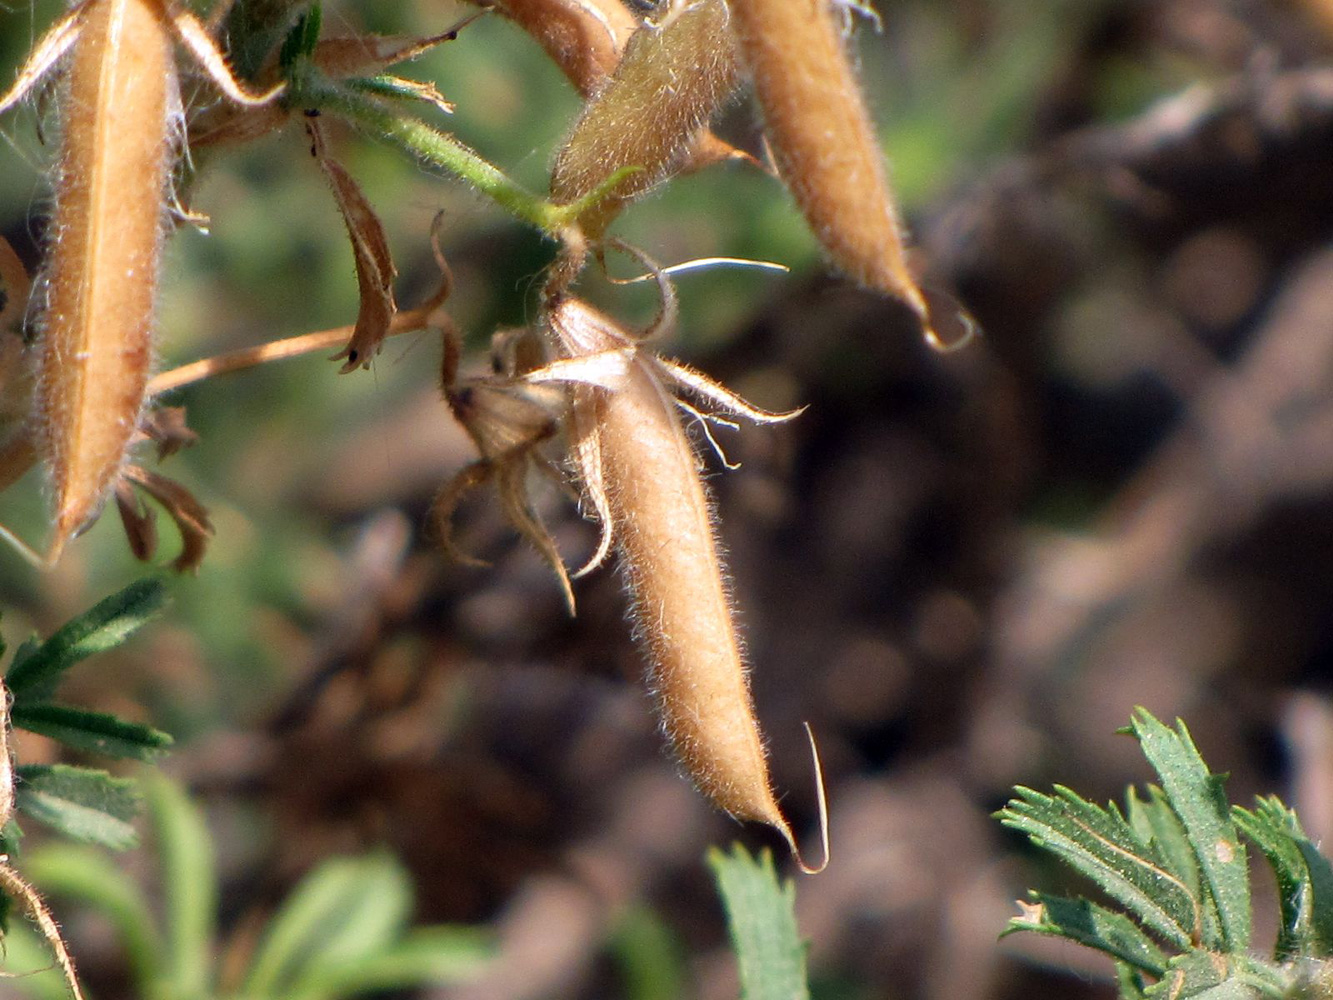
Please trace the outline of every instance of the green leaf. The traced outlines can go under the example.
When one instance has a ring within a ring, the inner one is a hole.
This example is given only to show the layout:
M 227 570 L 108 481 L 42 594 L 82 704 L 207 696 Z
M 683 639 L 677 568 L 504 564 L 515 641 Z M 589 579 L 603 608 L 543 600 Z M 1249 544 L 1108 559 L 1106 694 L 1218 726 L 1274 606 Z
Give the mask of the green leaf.
M 1064 938 L 1101 951 L 1156 978 L 1161 978 L 1168 966 L 1168 956 L 1128 917 L 1086 900 L 1077 900 L 1034 892 L 1030 894 L 1033 904 L 1019 904 L 1024 912 L 1019 916 L 1011 919 L 1002 936 L 1019 931 L 1030 931 Z
M 273 918 L 244 984 L 243 994 L 253 997 L 280 997 L 300 992 L 318 980 L 323 965 L 366 958 L 389 946 L 405 926 L 411 909 L 411 885 L 399 862 L 385 853 L 361 858 L 343 858 L 326 861 L 302 880 L 281 910 Z
M 423 985 L 442 985 L 463 981 L 477 974 L 495 952 L 491 939 L 485 932 L 468 928 L 438 926 L 418 929 L 396 944 L 359 958 L 338 960 L 312 966 L 300 985 L 282 996 L 282 1000 L 326 1000 L 374 990 L 406 989 Z
M 1188 948 L 1201 920 L 1201 905 L 1154 847 L 1140 840 L 1114 807 L 1108 811 L 1085 800 L 1068 788 L 1057 786 L 1053 797 L 1019 786 L 1016 797 L 997 815 L 1004 825 L 1025 833 L 1034 844 L 1047 850 L 1088 877 L 1133 914 L 1149 929 L 1181 948 Z
M 1257 799 L 1254 812 L 1233 806 L 1233 814 L 1239 827 L 1265 856 L 1273 870 L 1278 888 L 1282 921 L 1274 954 L 1278 960 L 1326 956 L 1333 950 L 1333 869 L 1305 835 L 1294 812 L 1290 811 L 1275 797 Z
M 164 926 L 167 936 L 165 961 L 168 976 L 178 997 L 192 998 L 208 996 L 217 894 L 212 842 L 201 812 L 193 805 L 179 786 L 159 774 L 152 774 L 146 782 L 147 803 L 157 843 L 165 901 Z
M 1203 899 L 1198 862 L 1182 823 L 1160 788 L 1153 785 L 1148 787 L 1148 798 L 1143 800 L 1132 786 L 1126 796 L 1127 813 L 1126 818 L 1140 840 L 1151 845 L 1163 860 L 1164 866 L 1184 884 L 1192 899 Z M 1219 934 L 1215 906 L 1201 906 L 1203 921 L 1201 940 L 1216 940 Z
M 1121 1000 L 1145 1000 L 1145 983 L 1141 971 L 1123 962 L 1116 962 L 1116 971 L 1119 993 Z
M 1172 960 L 1165 976 L 1159 982 L 1143 991 L 1148 1000 L 1254 1000 L 1266 996 L 1277 997 L 1283 995 L 1283 977 L 1278 971 L 1253 962 L 1242 955 L 1224 955 L 1200 949 L 1191 951 Z
M 99 844 L 115 849 L 126 849 L 136 845 L 138 837 L 130 822 L 138 811 L 139 797 L 133 781 L 113 777 L 105 771 L 61 765 L 26 765 L 16 768 L 17 808 L 23 813 L 56 829 L 72 839 Z
M 13 726 L 54 739 L 74 749 L 116 758 L 150 761 L 164 753 L 174 742 L 170 735 L 149 726 L 122 720 L 113 715 L 49 703 L 24 704 L 12 710 L 11 719 Z
M 300 15 L 285 38 L 281 47 L 279 57 L 279 66 L 285 76 L 297 60 L 310 57 L 316 48 L 321 30 L 322 12 L 320 3 L 313 3 L 308 10 Z
M 43 894 L 77 900 L 101 913 L 111 924 L 127 954 L 142 996 L 150 996 L 150 985 L 156 982 L 159 972 L 160 942 L 150 908 L 137 884 L 119 867 L 111 863 L 104 853 L 90 848 L 60 843 L 50 845 L 33 852 L 24 865 L 24 872 Z
M 1201 943 L 1221 950 L 1242 951 L 1249 947 L 1251 935 L 1251 915 L 1246 852 L 1231 816 L 1231 811 L 1224 792 L 1224 777 L 1210 774 L 1182 721 L 1174 732 L 1140 707 L 1131 720 L 1130 731 L 1139 739 L 1144 753 L 1159 775 L 1164 794 L 1179 818 L 1197 859 L 1202 880 L 1216 909 L 1220 933 L 1216 939 L 1204 935 Z
M 11 675 L 17 670 L 41 648 L 41 641 L 34 636 L 32 636 L 22 642 L 16 650 L 8 669 L 8 674 Z
M 166 601 L 165 585 L 155 579 L 144 579 L 133 584 L 67 623 L 31 653 L 21 658 L 17 655 L 7 674 L 6 680 L 16 702 L 50 700 L 63 672 L 84 658 L 120 645 L 135 631 L 164 609 Z
M 741 845 L 736 844 L 730 856 L 714 848 L 708 852 L 708 864 L 712 868 L 726 909 L 730 934 L 738 959 L 743 1000 L 809 1000 L 806 966 L 806 946 L 799 934 L 794 913 L 795 888 L 791 880 L 779 884 L 770 851 L 764 850 L 757 861 L 752 859 Z

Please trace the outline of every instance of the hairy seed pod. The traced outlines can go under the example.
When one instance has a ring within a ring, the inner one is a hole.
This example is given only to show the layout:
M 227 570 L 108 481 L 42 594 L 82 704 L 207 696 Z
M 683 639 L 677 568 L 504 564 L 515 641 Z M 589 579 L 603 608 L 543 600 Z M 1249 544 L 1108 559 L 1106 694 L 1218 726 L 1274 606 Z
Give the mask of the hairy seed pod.
M 730 0 L 735 29 L 765 117 L 766 130 L 779 170 L 811 228 L 836 266 L 862 285 L 904 300 L 928 325 L 928 309 L 921 292 L 907 268 L 901 226 L 885 173 L 881 153 L 830 0 Z
M 55 533 L 48 558 L 53 562 L 70 538 L 98 513 L 118 474 L 141 413 L 150 366 L 152 322 L 162 233 L 161 212 L 169 162 L 168 87 L 175 77 L 170 38 L 161 8 L 151 0 L 100 0 L 88 5 L 68 73 L 46 310 L 38 376 L 39 447 L 50 466 L 55 504 Z
M 663 179 L 691 153 L 697 134 L 735 89 L 738 77 L 736 53 L 723 0 L 674 0 L 658 21 L 645 24 L 631 39 L 612 79 L 588 104 L 555 159 L 550 190 L 556 202 L 573 202 L 593 192 L 616 171 L 629 166 L 643 168 L 620 183 L 613 195 L 600 201 L 578 221 L 590 240 L 599 237 L 623 206 Z
M 613 530 L 632 597 L 637 631 L 649 663 L 652 684 L 664 730 L 690 778 L 717 806 L 737 818 L 765 823 L 777 829 L 795 847 L 791 831 L 774 797 L 716 541 L 711 508 L 701 478 L 699 460 L 677 415 L 675 402 L 649 354 L 637 354 L 614 390 L 578 387 L 575 406 L 584 409 L 582 424 L 592 436 Z M 612 320 L 574 297 L 557 297 L 548 307 L 546 322 L 565 356 L 584 357 L 631 348 L 635 341 Z

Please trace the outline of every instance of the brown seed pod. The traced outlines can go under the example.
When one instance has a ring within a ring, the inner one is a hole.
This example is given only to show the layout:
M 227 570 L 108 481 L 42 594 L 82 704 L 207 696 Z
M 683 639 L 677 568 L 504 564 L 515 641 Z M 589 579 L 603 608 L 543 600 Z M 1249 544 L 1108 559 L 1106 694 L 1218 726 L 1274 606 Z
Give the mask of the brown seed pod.
M 0 112 L 20 101 L 67 51 L 72 53 L 62 100 L 62 150 L 56 178 L 56 206 L 32 420 L 29 429 L 32 443 L 49 466 L 55 510 L 53 539 L 44 558 L 17 542 L 19 549 L 39 563 L 53 564 L 71 538 L 97 515 L 119 477 L 144 408 L 152 355 L 153 314 L 163 231 L 162 216 L 174 136 L 168 100 L 177 83 L 172 40 L 180 40 L 222 92 L 234 102 L 256 104 L 270 100 L 280 88 L 258 96 L 245 91 L 230 74 L 225 59 L 196 17 L 167 0 L 84 0 L 59 21 L 37 45 L 13 87 L 0 100 Z
M 626 203 L 653 187 L 690 155 L 701 129 L 734 91 L 738 79 L 736 54 L 724 0 L 674 0 L 657 21 L 647 23 L 632 37 L 612 79 L 589 102 L 554 161 L 551 184 L 552 197 L 559 202 L 573 202 L 593 192 L 617 170 L 638 166 L 642 170 L 626 178 L 611 196 L 601 200 L 578 221 L 588 238 L 597 239 Z
M 632 598 L 636 630 L 648 660 L 650 680 L 665 732 L 689 777 L 716 805 L 736 818 L 764 823 L 779 831 L 800 859 L 792 832 L 774 797 L 715 532 L 711 506 L 702 481 L 700 463 L 680 421 L 670 385 L 676 378 L 668 364 L 636 348 L 636 340 L 614 321 L 573 296 L 558 295 L 546 304 L 546 325 L 563 355 L 570 358 L 621 357 L 627 362 L 610 387 L 574 386 L 577 457 L 590 505 L 602 513 L 606 537 L 615 539 Z
M 933 340 L 927 304 L 906 263 L 902 228 L 886 176 L 882 156 L 830 0 L 730 0 L 735 29 L 765 117 L 767 134 L 778 168 L 808 223 L 835 265 L 862 285 L 902 300 L 919 316 Z
M 51 469 L 55 508 L 55 532 L 48 558 L 53 562 L 73 535 L 98 512 L 118 474 L 142 411 L 152 354 L 152 326 L 162 232 L 161 207 L 166 187 L 169 152 L 167 88 L 174 75 L 170 37 L 157 6 L 144 0 L 98 0 L 87 7 L 68 75 L 49 285 L 38 380 L 39 446 Z

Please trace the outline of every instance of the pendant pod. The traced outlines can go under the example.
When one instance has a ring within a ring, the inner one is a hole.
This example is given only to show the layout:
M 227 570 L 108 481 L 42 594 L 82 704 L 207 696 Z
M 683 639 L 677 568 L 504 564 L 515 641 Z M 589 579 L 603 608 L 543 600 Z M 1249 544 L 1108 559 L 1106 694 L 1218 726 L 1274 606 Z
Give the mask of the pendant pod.
M 609 524 L 602 527 L 615 538 L 631 596 L 637 634 L 648 660 L 651 684 L 664 731 L 685 770 L 703 793 L 732 817 L 764 823 L 779 831 L 800 859 L 792 832 L 774 796 L 715 534 L 711 506 L 702 481 L 700 463 L 677 414 L 676 403 L 650 353 L 634 350 L 636 341 L 615 322 L 576 298 L 558 295 L 548 303 L 546 323 L 563 356 L 576 358 L 632 351 L 630 361 L 613 389 L 574 386 L 577 444 L 585 480 L 591 467 L 601 480 L 584 488 L 604 491 Z
M 935 342 L 925 298 L 907 268 L 901 223 L 886 177 L 882 155 L 852 67 L 848 59 L 831 0 L 728 0 L 743 57 L 754 79 L 756 95 L 764 113 L 767 135 L 779 170 L 810 227 L 836 266 L 862 285 L 902 300 L 921 318 L 930 339 Z
M 169 31 L 159 4 L 145 0 L 97 0 L 87 6 L 68 70 L 63 101 L 63 131 L 45 319 L 40 348 L 37 393 L 38 447 L 49 464 L 55 508 L 55 533 L 47 559 L 53 563 L 69 540 L 98 513 L 119 473 L 143 409 L 151 359 L 151 337 L 163 226 L 160 218 L 169 162 L 168 89 L 176 80 Z
M 559 203 L 574 202 L 598 189 L 615 171 L 628 167 L 642 168 L 619 183 L 612 195 L 599 201 L 578 220 L 587 239 L 598 239 L 625 204 L 647 191 L 685 163 L 701 130 L 735 90 L 738 80 L 738 63 L 724 0 L 672 0 L 656 22 L 647 22 L 631 38 L 613 76 L 588 103 L 557 156 L 552 170 L 551 195 Z

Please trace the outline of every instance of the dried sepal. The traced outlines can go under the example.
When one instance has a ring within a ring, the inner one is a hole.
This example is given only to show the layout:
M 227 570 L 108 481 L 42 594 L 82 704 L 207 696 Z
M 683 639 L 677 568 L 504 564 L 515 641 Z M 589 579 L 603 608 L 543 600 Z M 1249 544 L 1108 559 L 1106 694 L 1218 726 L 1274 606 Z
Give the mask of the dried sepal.
M 445 41 L 455 40 L 459 31 L 477 16 L 473 15 L 443 32 L 428 36 L 384 35 L 369 34 L 323 39 L 316 44 L 311 55 L 312 61 L 322 72 L 335 79 L 375 75 L 390 66 L 414 59 Z
M 902 300 L 917 314 L 931 336 L 928 304 L 907 266 L 902 227 L 886 177 L 883 160 L 832 3 L 822 0 L 730 0 L 734 26 L 764 114 L 767 137 L 779 170 L 811 228 L 835 265 L 860 284 Z
M 359 186 L 346 170 L 328 153 L 318 118 L 308 118 L 305 126 L 312 142 L 311 151 L 327 177 L 348 232 L 354 255 L 360 300 L 359 312 L 352 336 L 348 343 L 332 360 L 347 359 L 340 371 L 346 373 L 368 366 L 381 348 L 397 310 L 393 289 L 393 280 L 396 274 L 383 225 Z
M 142 563 L 152 559 L 157 550 L 158 540 L 155 515 L 135 491 L 131 482 L 122 476 L 115 487 L 114 497 L 128 544 L 134 557 Z
M 87 2 L 77 6 L 63 17 L 38 41 L 11 87 L 0 100 L 0 115 L 21 101 L 47 76 L 73 45 L 78 36 L 82 18 L 86 10 Z
M 498 363 L 504 370 L 492 376 L 457 380 L 457 369 L 461 348 L 456 330 L 446 329 L 441 381 L 443 392 L 453 414 L 475 443 L 481 458 L 459 472 L 434 500 L 430 514 L 445 552 L 461 561 L 476 563 L 475 559 L 460 552 L 452 540 L 451 516 L 463 496 L 494 477 L 505 516 L 520 534 L 531 542 L 555 573 L 571 616 L 575 611 L 575 600 L 565 566 L 551 535 L 527 500 L 527 479 L 532 470 L 544 471 L 548 466 L 539 449 L 558 434 L 569 401 L 564 390 L 556 385 L 527 382 L 507 366 L 519 363 L 523 338 L 504 335 L 496 337 Z
M 124 478 L 138 486 L 164 508 L 175 524 L 182 538 L 182 550 L 172 564 L 173 569 L 179 572 L 196 571 L 201 563 L 214 530 L 205 508 L 187 489 L 174 481 L 142 467 L 130 464 L 124 467 Z
M 251 107 L 270 104 L 285 89 L 286 83 L 280 80 L 263 90 L 253 91 L 236 79 L 225 54 L 221 51 L 203 23 L 187 10 L 170 5 L 164 0 L 159 0 L 168 12 L 177 37 L 189 50 L 208 79 L 234 104 Z
M 485 567 L 488 563 L 460 549 L 453 540 L 453 514 L 465 496 L 488 481 L 494 473 L 494 465 L 483 459 L 471 463 L 458 472 L 437 494 L 432 502 L 428 517 L 434 529 L 436 541 L 447 557 L 461 564 L 477 567 Z
M 151 409 L 145 414 L 140 426 L 141 433 L 155 444 L 159 462 L 185 448 L 192 446 L 198 442 L 200 436 L 186 424 L 186 411 L 185 407 L 159 406 Z
M 446 114 L 452 114 L 456 108 L 455 103 L 446 99 L 433 83 L 413 80 L 386 74 L 372 77 L 360 78 L 349 81 L 349 85 L 371 95 L 396 99 L 418 101 L 429 104 Z
M 698 132 L 733 92 L 737 82 L 737 56 L 728 23 L 728 9 L 723 0 L 673 0 L 656 21 L 646 23 L 631 39 L 611 81 L 590 100 L 555 159 L 551 183 L 552 198 L 561 203 L 574 202 L 590 194 L 619 168 L 641 167 L 580 216 L 579 223 L 588 238 L 597 240 L 627 202 L 647 191 L 680 166 Z

